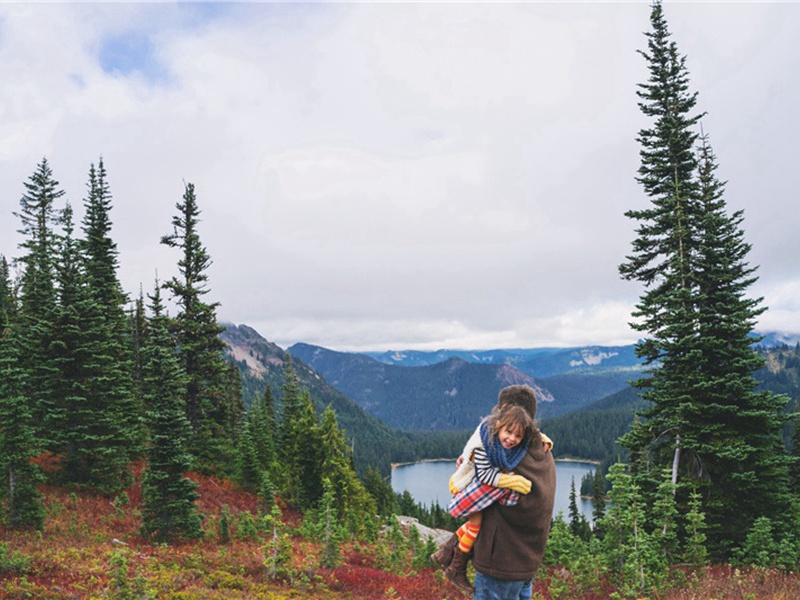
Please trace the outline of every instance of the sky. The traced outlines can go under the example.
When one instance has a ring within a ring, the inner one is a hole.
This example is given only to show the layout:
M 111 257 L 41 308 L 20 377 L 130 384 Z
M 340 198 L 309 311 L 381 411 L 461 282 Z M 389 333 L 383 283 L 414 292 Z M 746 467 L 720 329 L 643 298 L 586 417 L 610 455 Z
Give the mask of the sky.
M 218 320 L 247 325 L 283 348 L 300 341 L 342 351 L 476 349 L 629 344 L 638 339 L 628 322 L 643 288 L 620 278 L 617 269 L 631 249 L 636 224 L 623 213 L 649 205 L 635 178 L 639 162 L 638 130 L 650 125 L 637 106 L 636 85 L 647 81 L 645 49 L 650 10 L 649 2 L 513 2 L 118 3 L 0 2 L 0 255 L 19 257 L 18 210 L 25 182 L 45 157 L 80 220 L 90 165 L 103 158 L 113 199 L 111 234 L 118 246 L 121 284 L 132 297 L 177 273 L 178 251 L 158 243 L 170 228 L 186 183 L 194 183 L 200 212 L 199 233 L 210 258 L 208 301 L 219 302 Z M 744 210 L 744 229 L 759 280 L 749 290 L 769 308 L 759 319 L 758 330 L 800 332 L 800 204 L 797 197 L 800 77 L 800 4 L 772 2 L 667 2 L 663 5 L 667 23 L 686 64 L 725 188 L 729 211 Z

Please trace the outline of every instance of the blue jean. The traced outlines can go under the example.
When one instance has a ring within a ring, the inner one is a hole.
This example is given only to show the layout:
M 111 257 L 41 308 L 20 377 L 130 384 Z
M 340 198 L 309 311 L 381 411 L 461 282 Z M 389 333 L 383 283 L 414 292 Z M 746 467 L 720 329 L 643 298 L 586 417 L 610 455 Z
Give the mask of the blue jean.
M 495 579 L 476 571 L 474 582 L 474 591 L 473 600 L 530 600 L 532 593 L 532 578 L 524 581 L 505 580 Z

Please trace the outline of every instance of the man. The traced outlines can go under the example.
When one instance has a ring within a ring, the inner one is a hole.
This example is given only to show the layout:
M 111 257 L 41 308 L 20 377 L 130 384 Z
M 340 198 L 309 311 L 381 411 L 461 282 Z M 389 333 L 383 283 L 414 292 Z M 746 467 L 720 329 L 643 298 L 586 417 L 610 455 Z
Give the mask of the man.
M 529 600 L 532 592 L 532 582 L 541 563 L 549 533 L 554 503 L 556 475 L 553 456 L 538 434 L 529 443 L 527 452 L 520 463 L 514 468 L 515 473 L 530 480 L 532 484 L 530 492 L 521 496 L 518 504 L 506 507 L 496 502 L 484 510 L 482 527 L 474 545 L 473 564 L 476 571 L 473 600 Z M 535 418 L 536 412 L 536 401 L 533 389 L 525 385 L 512 385 L 501 390 L 498 400 L 499 405 L 509 403 L 522 406 Z M 432 557 L 443 569 L 452 559 L 455 546 L 452 540 Z

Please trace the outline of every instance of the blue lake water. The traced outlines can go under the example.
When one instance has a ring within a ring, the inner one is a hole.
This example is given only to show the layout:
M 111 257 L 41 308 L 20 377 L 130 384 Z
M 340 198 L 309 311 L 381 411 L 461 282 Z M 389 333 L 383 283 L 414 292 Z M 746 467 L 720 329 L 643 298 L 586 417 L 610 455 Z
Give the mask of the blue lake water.
M 451 497 L 448 487 L 448 481 L 455 469 L 455 460 L 422 462 L 407 465 L 397 466 L 392 469 L 391 484 L 396 493 L 409 492 L 416 502 L 428 506 L 436 502 L 446 509 Z M 556 460 L 556 489 L 554 515 L 561 511 L 568 519 L 570 488 L 574 477 L 576 493 L 580 494 L 580 486 L 582 478 L 585 474 L 594 472 L 595 467 L 594 463 Z M 592 500 L 578 497 L 577 502 L 579 509 L 591 523 L 592 517 Z

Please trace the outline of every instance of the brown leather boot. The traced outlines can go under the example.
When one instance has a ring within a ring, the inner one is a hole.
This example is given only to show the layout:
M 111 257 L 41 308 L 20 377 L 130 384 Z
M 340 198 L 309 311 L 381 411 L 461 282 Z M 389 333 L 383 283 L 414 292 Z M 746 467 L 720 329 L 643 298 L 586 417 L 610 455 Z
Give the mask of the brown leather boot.
M 462 591 L 469 593 L 473 593 L 473 586 L 468 580 L 466 572 L 470 554 L 462 552 L 459 548 L 455 548 L 452 561 L 444 572 L 444 576 Z
M 451 538 L 446 542 L 434 553 L 430 555 L 431 560 L 443 570 L 447 569 L 453 559 L 453 554 L 458 544 L 458 538 L 456 534 L 453 534 Z

